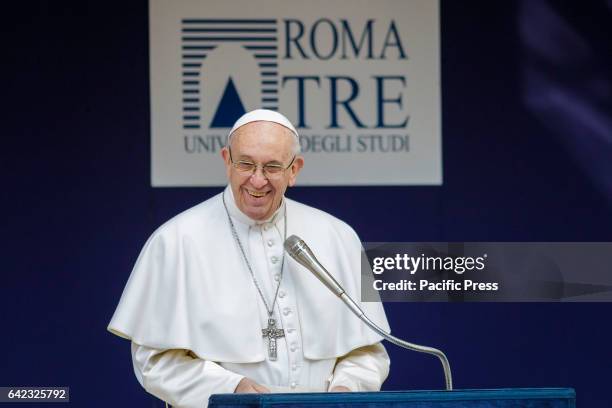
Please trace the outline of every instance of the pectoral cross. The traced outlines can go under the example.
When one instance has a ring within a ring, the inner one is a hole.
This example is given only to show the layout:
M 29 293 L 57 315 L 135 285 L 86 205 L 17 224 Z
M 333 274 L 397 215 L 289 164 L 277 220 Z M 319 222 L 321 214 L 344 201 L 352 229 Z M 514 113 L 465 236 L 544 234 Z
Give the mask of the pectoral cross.
M 279 338 L 284 337 L 284 330 L 275 328 L 276 322 L 274 318 L 269 318 L 268 323 L 268 327 L 262 330 L 262 336 L 268 338 L 268 342 L 269 360 L 274 361 L 277 359 L 277 343 L 276 339 Z

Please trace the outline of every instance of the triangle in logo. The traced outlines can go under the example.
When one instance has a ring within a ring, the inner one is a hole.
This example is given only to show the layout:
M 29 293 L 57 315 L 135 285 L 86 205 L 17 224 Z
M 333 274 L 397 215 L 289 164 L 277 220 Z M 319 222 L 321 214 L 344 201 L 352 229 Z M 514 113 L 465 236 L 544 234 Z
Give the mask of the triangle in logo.
M 231 128 L 236 120 L 246 112 L 243 104 L 238 94 L 237 90 L 231 77 L 230 77 L 224 91 L 210 126 L 210 128 Z

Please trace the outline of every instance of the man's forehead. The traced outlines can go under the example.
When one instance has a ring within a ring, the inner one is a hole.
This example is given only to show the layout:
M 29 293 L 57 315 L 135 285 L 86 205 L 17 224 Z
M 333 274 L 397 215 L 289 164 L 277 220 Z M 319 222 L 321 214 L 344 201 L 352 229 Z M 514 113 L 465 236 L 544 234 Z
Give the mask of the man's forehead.
M 260 123 L 253 122 L 238 129 L 233 136 L 232 149 L 237 157 L 246 158 L 268 162 L 276 161 L 281 162 L 289 158 L 293 153 L 293 140 L 294 136 L 290 130 L 282 126 L 275 123 Z
M 241 150 L 245 149 L 277 153 L 292 150 L 294 136 L 290 130 L 280 125 L 273 123 L 260 123 L 254 122 L 243 126 L 234 132 L 232 146 Z

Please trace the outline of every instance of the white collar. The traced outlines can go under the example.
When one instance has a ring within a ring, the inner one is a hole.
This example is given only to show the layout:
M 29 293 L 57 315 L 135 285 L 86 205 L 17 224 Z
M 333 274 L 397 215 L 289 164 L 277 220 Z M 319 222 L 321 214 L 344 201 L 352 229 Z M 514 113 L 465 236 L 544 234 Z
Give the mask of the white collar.
M 265 220 L 254 220 L 245 214 L 237 207 L 231 186 L 228 185 L 223 192 L 228 211 L 231 217 L 240 222 L 249 226 L 261 225 L 267 223 L 276 224 L 277 221 L 283 217 L 285 209 L 285 199 L 283 198 L 279 207 L 270 217 Z

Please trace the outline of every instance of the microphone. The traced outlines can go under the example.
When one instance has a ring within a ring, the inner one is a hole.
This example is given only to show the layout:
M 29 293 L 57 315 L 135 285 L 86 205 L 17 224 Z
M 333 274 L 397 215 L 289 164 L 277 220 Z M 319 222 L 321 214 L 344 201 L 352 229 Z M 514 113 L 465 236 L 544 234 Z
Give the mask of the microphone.
M 398 346 L 414 351 L 435 355 L 441 362 L 444 371 L 446 390 L 453 390 L 452 377 L 449 361 L 446 356 L 441 350 L 431 347 L 419 345 L 402 340 L 388 333 L 383 330 L 367 317 L 359 306 L 345 291 L 342 287 L 317 259 L 312 251 L 302 239 L 295 235 L 291 235 L 284 243 L 284 248 L 291 257 L 311 272 L 329 289 L 345 303 L 354 314 L 358 317 L 369 327 L 374 331 L 390 342 Z

